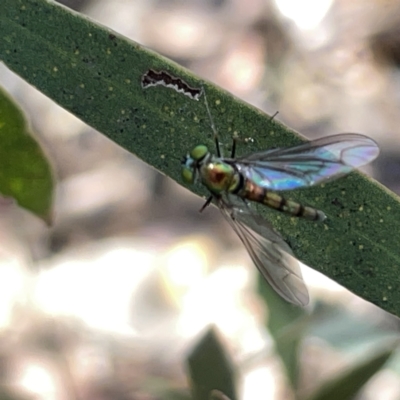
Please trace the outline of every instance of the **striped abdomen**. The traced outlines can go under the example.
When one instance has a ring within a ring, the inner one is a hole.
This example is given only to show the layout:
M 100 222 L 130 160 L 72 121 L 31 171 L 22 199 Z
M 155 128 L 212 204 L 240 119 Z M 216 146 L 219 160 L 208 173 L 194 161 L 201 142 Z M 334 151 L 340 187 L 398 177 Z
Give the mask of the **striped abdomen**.
M 243 186 L 237 194 L 249 200 L 264 204 L 272 208 L 286 213 L 295 216 L 317 221 L 317 220 L 322 221 L 326 218 L 325 214 L 321 211 L 311 207 L 305 206 L 292 200 L 288 200 L 276 193 L 263 188 L 255 184 L 251 181 L 247 179 L 244 179 Z

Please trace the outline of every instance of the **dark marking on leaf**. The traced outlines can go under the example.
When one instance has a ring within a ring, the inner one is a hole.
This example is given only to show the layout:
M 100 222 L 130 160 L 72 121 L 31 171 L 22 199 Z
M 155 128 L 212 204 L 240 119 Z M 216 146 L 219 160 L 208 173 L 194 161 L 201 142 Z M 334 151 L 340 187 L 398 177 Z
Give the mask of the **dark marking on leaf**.
M 171 76 L 170 74 L 165 71 L 160 71 L 158 72 L 150 69 L 142 76 L 141 83 L 143 89 L 159 85 L 170 88 L 189 97 L 194 100 L 198 101 L 203 91 L 198 88 L 194 88 L 190 86 L 183 80 L 179 78 Z

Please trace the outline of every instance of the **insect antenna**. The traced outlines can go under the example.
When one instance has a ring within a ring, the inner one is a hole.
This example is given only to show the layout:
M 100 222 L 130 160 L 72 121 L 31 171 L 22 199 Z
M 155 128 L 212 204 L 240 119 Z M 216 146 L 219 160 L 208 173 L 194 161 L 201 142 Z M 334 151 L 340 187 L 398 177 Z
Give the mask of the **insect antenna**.
M 214 121 L 211 114 L 207 98 L 205 88 L 206 87 L 202 86 L 202 90 L 204 95 L 204 100 L 208 116 L 210 121 L 211 127 L 214 137 L 215 144 L 218 157 L 221 157 L 221 153 L 220 146 L 218 138 L 218 134 L 215 126 Z
M 218 157 L 221 157 L 221 152 L 218 138 L 218 134 L 210 111 L 206 94 L 205 88 L 206 87 L 202 86 L 202 91 L 204 95 L 204 99 L 205 105 L 210 122 L 211 127 L 214 137 L 215 144 Z M 200 213 L 202 212 L 209 206 L 213 199 L 213 196 L 209 196 L 204 204 L 199 211 Z

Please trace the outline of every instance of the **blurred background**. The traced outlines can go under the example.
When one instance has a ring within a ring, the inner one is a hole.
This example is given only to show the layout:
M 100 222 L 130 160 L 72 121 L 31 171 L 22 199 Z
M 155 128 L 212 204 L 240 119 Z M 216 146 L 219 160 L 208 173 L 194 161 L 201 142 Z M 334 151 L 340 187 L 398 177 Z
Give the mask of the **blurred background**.
M 55 225 L 49 229 L 31 215 L 4 200 L 0 203 L 0 378 L 24 399 L 164 399 L 169 390 L 181 391 L 182 398 L 188 398 L 188 382 L 184 364 L 188 353 L 210 324 L 214 325 L 240 372 L 240 399 L 303 399 L 326 380 L 346 369 L 359 354 L 369 354 L 376 345 L 399 337 L 399 320 L 366 302 L 306 266 L 303 273 L 311 294 L 310 319 L 300 351 L 300 378 L 297 390 L 292 391 L 266 326 L 269 310 L 256 293 L 257 272 L 242 245 L 214 208 L 198 214 L 203 200 L 186 191 L 72 116 L 0 64 L 0 82 L 21 105 L 52 162 L 58 183 L 54 205 Z M 309 138 L 344 132 L 359 132 L 376 139 L 383 154 L 365 171 L 392 190 L 400 194 L 400 1 L 392 0 L 192 0 L 66 0 L 61 3 L 170 58 L 270 114 L 280 111 L 276 118 Z M 400 358 L 395 356 L 388 365 L 371 379 L 356 399 L 400 399 Z

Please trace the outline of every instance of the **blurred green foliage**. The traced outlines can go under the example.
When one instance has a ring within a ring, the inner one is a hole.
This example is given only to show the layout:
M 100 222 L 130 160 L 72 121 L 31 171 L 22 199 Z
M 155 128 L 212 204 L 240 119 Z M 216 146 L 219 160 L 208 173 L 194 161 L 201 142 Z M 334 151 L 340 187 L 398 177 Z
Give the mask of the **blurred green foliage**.
M 6 93 L 0 87 L 0 193 L 5 196 L 10 196 L 17 200 L 19 205 L 31 211 L 50 224 L 52 216 L 52 205 L 54 185 L 51 166 L 48 159 L 45 155 L 37 141 L 33 138 L 31 133 L 28 128 L 22 112 L 14 103 Z

